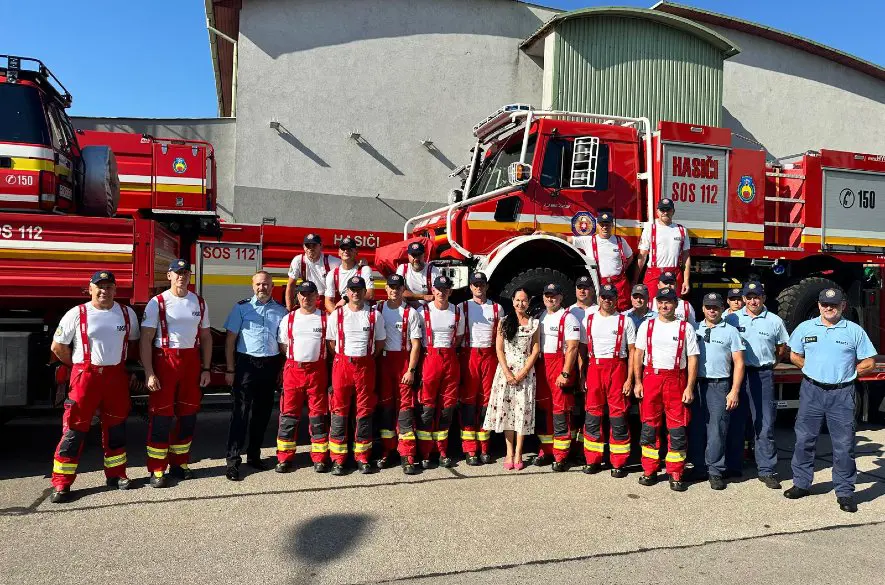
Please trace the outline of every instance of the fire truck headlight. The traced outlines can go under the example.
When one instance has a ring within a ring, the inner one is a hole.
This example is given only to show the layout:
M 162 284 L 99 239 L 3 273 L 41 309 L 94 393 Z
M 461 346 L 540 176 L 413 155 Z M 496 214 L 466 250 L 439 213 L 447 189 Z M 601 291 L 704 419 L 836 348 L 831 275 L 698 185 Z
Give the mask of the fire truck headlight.
M 508 179 L 511 185 L 520 185 L 526 183 L 531 177 L 531 173 L 532 169 L 531 165 L 516 162 L 509 164 L 508 171 Z

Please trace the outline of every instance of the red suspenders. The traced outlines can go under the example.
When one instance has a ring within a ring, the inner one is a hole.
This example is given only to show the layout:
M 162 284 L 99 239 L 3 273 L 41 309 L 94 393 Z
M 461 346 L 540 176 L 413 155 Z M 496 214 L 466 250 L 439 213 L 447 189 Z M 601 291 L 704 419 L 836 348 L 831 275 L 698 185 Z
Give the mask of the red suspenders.
M 557 341 L 556 353 L 561 353 L 563 348 L 564 338 L 564 327 L 566 318 L 569 314 L 569 310 L 563 309 L 563 314 L 560 320 L 558 328 Z
M 124 364 L 127 358 L 128 348 L 128 344 L 130 332 L 130 317 L 128 311 L 128 307 L 117 304 L 120 306 L 124 319 L 125 329 L 120 363 Z
M 401 351 L 408 351 L 410 343 L 408 338 L 409 324 L 410 307 L 408 304 L 404 304 L 404 310 L 402 318 L 401 345 Z M 379 306 L 379 312 L 383 315 L 385 305 L 386 307 L 386 302 L 382 302 Z
M 339 285 L 340 265 L 334 269 L 333 276 L 333 280 L 334 296 L 332 296 L 333 300 L 338 300 L 341 296 Z M 327 294 L 326 296 L 331 296 Z
M 469 317 L 469 303 L 473 301 L 464 301 L 462 310 L 464 314 L 465 322 L 465 338 L 463 346 L 469 348 L 471 347 L 471 333 Z M 497 332 L 499 313 L 498 304 L 492 301 L 493 311 L 492 336 L 493 340 Z M 481 308 L 484 305 L 480 305 Z
M 302 281 L 308 281 L 306 270 L 306 263 L 304 258 L 304 254 L 300 256 L 301 277 Z M 328 257 L 326 254 L 322 254 L 323 261 L 325 270 L 323 277 L 329 272 L 330 268 Z
M 83 364 L 87 366 L 91 366 L 91 350 L 88 335 L 88 329 L 87 308 L 86 304 L 79 305 L 79 329 L 81 344 L 83 351 Z M 124 335 L 121 355 L 120 364 L 124 364 L 127 357 L 129 336 L 130 334 L 130 319 L 127 307 L 115 302 L 115 305 L 121 308 L 124 321 Z
M 677 347 L 674 370 L 679 370 L 681 365 L 681 359 L 685 341 L 686 321 L 679 321 L 679 327 Z M 652 335 L 654 324 L 657 319 L 653 319 L 648 322 L 647 331 L 647 342 L 646 347 L 647 361 L 646 365 L 649 367 L 654 368 L 652 358 Z
M 433 333 L 431 323 L 430 313 L 428 305 L 423 305 L 423 310 L 425 325 L 425 329 L 427 337 L 427 348 L 433 348 Z M 455 323 L 450 346 L 453 350 L 455 347 L 455 342 L 457 335 L 457 331 L 460 320 L 460 311 L 457 305 L 454 306 L 455 312 Z
M 620 352 L 621 353 L 625 320 L 625 315 L 619 315 L 618 324 L 615 342 L 612 358 L 620 358 Z M 592 324 L 595 313 L 588 316 L 586 329 L 588 342 L 588 358 L 594 358 L 594 351 L 592 335 Z
M 657 223 L 655 220 L 652 220 L 651 231 L 651 241 L 650 246 L 651 262 L 650 267 L 658 267 L 657 258 L 657 239 L 656 235 L 657 231 L 656 227 Z M 677 261 L 677 265 L 680 264 L 682 253 L 682 246 L 685 239 L 685 229 L 681 224 L 676 224 L 676 226 L 679 230 L 680 234 L 680 249 Z
M 161 348 L 169 349 L 169 338 L 168 325 L 166 317 L 166 312 L 165 301 L 162 294 L 155 296 L 158 304 L 160 337 Z M 199 317 L 197 325 L 194 346 L 199 348 L 200 344 L 199 333 L 203 315 L 205 314 L 205 303 L 201 296 L 197 295 L 200 311 Z
M 337 351 L 341 356 L 345 355 L 344 315 L 344 307 L 339 307 L 336 311 L 337 315 L 338 333 L 338 342 Z M 374 308 L 368 307 L 369 315 L 369 326 L 366 356 L 371 356 L 374 350 L 374 335 L 376 319 L 376 312 Z
M 600 266 L 596 236 L 591 236 L 592 252 L 596 267 L 600 283 L 602 283 L 603 279 Z M 623 251 L 622 239 L 618 236 L 615 236 L 618 252 L 621 262 L 621 269 L 618 276 L 623 275 L 626 269 L 626 258 Z
M 594 313 L 587 316 L 587 323 L 586 327 L 588 343 L 587 342 L 588 350 L 588 358 L 591 359 L 594 357 L 594 349 L 592 335 L 592 325 Z
M 424 272 L 425 270 L 426 284 L 426 290 L 423 294 L 430 294 L 432 290 L 432 281 L 431 266 L 429 263 L 425 263 Z M 397 273 L 403 276 L 404 281 L 406 279 L 407 273 L 409 266 L 408 264 L 400 264 L 397 268 Z M 410 289 L 406 283 L 406 290 Z M 410 291 L 414 293 L 416 291 Z
M 323 311 L 319 311 L 321 322 L 321 330 L 320 349 L 318 361 L 322 361 L 325 357 L 325 353 L 327 324 L 327 314 Z M 293 343 L 294 345 L 293 328 L 294 320 L 296 312 L 294 311 L 289 314 L 287 326 L 288 330 L 288 358 L 294 360 Z

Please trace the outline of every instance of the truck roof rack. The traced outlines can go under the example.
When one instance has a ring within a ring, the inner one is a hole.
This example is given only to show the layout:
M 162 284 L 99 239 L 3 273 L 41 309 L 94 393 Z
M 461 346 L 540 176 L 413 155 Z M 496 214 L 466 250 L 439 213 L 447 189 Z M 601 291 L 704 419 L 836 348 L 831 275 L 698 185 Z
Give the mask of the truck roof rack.
M 6 67 L 0 66 L 0 74 L 6 75 L 7 83 L 18 83 L 19 79 L 25 79 L 35 83 L 50 95 L 54 97 L 66 108 L 72 104 L 72 96 L 68 90 L 43 62 L 35 58 L 0 54 L 0 65 L 2 65 L 2 59 L 6 59 Z M 22 65 L 29 63 L 36 64 L 36 68 L 23 69 Z

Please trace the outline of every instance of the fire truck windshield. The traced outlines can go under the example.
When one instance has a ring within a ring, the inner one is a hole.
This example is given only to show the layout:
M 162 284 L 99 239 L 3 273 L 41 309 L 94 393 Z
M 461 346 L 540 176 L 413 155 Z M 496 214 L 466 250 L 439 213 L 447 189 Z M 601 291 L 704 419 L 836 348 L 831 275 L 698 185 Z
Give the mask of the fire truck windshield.
M 37 145 L 50 145 L 50 138 L 46 120 L 38 90 L 32 86 L 6 83 L 0 83 L 0 142 L 13 142 Z
M 468 195 L 470 198 L 482 195 L 509 185 L 508 176 L 508 166 L 514 162 L 519 162 L 522 145 L 522 132 L 515 137 L 511 137 L 508 144 L 487 158 L 473 184 Z M 536 141 L 536 135 L 532 135 L 529 139 L 525 163 L 531 164 L 534 153 Z

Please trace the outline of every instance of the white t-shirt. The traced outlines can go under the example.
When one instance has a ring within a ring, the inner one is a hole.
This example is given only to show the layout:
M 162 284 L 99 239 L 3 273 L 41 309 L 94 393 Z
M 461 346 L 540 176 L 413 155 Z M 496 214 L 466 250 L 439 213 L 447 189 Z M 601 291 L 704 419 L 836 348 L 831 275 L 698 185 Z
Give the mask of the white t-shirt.
M 397 267 L 397 273 L 404 277 L 406 289 L 415 294 L 422 295 L 427 295 L 431 294 L 431 288 L 434 280 L 441 274 L 439 268 L 428 263 L 426 263 L 421 271 L 415 271 L 409 263 L 402 264 Z M 430 287 L 428 287 L 428 270 L 430 276 L 429 280 Z
M 482 306 L 471 299 L 460 304 L 462 319 L 466 319 L 465 330 L 470 332 L 469 346 L 475 348 L 487 348 L 495 346 L 495 335 L 494 326 L 495 308 L 497 307 L 498 322 L 504 314 L 501 306 L 491 300 L 487 300 Z M 467 346 L 467 341 L 466 337 L 463 344 Z
M 341 265 L 341 260 L 337 257 L 325 254 L 321 254 L 317 261 L 313 262 L 303 254 L 299 254 L 292 259 L 288 273 L 288 277 L 296 280 L 301 279 L 311 281 L 316 285 L 319 295 L 325 295 L 327 273 L 324 258 L 328 260 L 329 273 L 336 267 Z M 302 274 L 301 264 L 304 259 L 304 265 L 307 275 Z
M 680 319 L 667 323 L 655 318 L 652 336 L 652 344 L 653 348 L 652 355 L 653 362 L 650 367 L 662 369 L 673 369 L 675 365 Z M 680 368 L 686 368 L 687 362 L 687 356 L 700 354 L 695 330 L 690 324 L 686 323 L 685 328 L 685 339 L 680 360 Z M 648 365 L 647 332 L 650 321 L 644 321 L 636 333 L 636 339 L 635 348 L 645 351 L 643 365 Z
M 614 352 L 619 320 L 622 315 L 618 314 L 607 316 L 597 313 L 593 317 L 589 337 L 587 332 L 591 314 L 586 316 L 581 328 L 581 343 L 587 344 L 592 336 L 593 345 L 592 350 L 593 357 L 600 358 L 609 358 L 614 357 Z M 636 340 L 636 330 L 631 318 L 625 315 L 620 352 L 618 357 L 627 358 L 628 345 L 634 345 Z
M 362 309 L 354 311 L 346 305 L 337 309 L 329 315 L 328 319 L 326 340 L 335 341 L 336 353 L 341 354 L 342 350 L 338 345 L 338 327 L 339 313 L 343 313 L 344 349 L 344 355 L 350 357 L 360 357 L 371 355 L 368 348 L 370 323 L 370 310 L 375 312 L 374 337 L 374 348 L 378 347 L 377 342 L 386 340 L 386 328 L 383 316 L 375 309 L 364 305 Z
M 334 293 L 335 289 L 334 282 L 335 269 L 330 270 L 325 279 L 325 295 L 338 298 L 342 298 L 347 289 L 349 279 L 355 276 L 360 276 L 364 279 L 367 289 L 370 290 L 374 288 L 374 278 L 372 270 L 369 266 L 365 265 L 361 267 L 356 264 L 353 268 L 346 270 L 341 266 L 339 266 L 338 289 L 336 297 Z
M 386 301 L 378 305 L 378 308 L 384 317 L 386 332 L 385 351 L 402 351 L 402 344 L 403 317 L 407 304 L 403 303 L 396 309 L 391 308 Z M 422 318 L 421 311 L 409 306 L 409 312 L 407 328 L 407 340 L 420 340 L 422 337 Z M 411 349 L 411 343 L 407 341 L 407 350 Z
M 687 320 L 691 326 L 696 328 L 697 323 L 696 320 L 696 314 L 691 304 L 687 301 L 679 298 L 676 303 L 675 316 L 677 320 Z M 652 311 L 656 314 L 658 313 L 657 300 L 655 299 Z
M 652 256 L 650 252 L 651 244 L 651 221 L 644 226 L 639 243 L 639 251 L 649 252 L 649 266 L 658 267 L 678 267 L 681 253 L 690 249 L 690 241 L 686 230 L 684 240 L 682 237 L 679 224 L 673 223 L 669 226 L 662 225 L 658 222 L 656 226 L 656 263 L 652 265 Z
M 420 308 L 422 322 L 425 321 L 424 307 L 428 308 L 434 348 L 449 348 L 453 347 L 453 337 L 462 336 L 465 331 L 465 325 L 463 313 L 457 320 L 457 331 L 455 331 L 456 319 L 456 306 L 450 303 L 446 310 L 442 310 L 437 308 L 434 301 Z M 426 348 L 427 342 L 426 322 L 424 326 L 425 332 L 421 340 Z
M 101 366 L 117 365 L 121 361 L 125 331 L 125 322 L 121 305 L 116 302 L 110 310 L 98 309 L 89 301 L 86 305 L 87 334 L 91 351 L 90 361 L 92 365 Z M 53 341 L 67 346 L 73 343 L 72 360 L 74 364 L 83 363 L 84 355 L 80 332 L 80 310 L 78 305 L 66 312 L 54 334 Z M 129 341 L 139 340 L 140 330 L 136 314 L 131 308 L 125 307 L 129 315 L 130 326 Z
M 169 343 L 169 348 L 186 349 L 195 347 L 198 333 L 198 325 L 202 329 L 210 327 L 208 305 L 200 318 L 200 304 L 196 294 L 188 290 L 186 297 L 177 297 L 169 290 L 162 293 L 165 304 Z M 154 341 L 154 347 L 161 347 L 161 332 L 159 326 L 159 306 L 156 297 L 152 297 L 146 306 L 141 326 L 157 329 Z
M 598 304 L 591 305 L 589 309 L 586 310 L 577 304 L 574 304 L 568 308 L 569 312 L 578 320 L 579 324 L 583 325 L 586 316 L 590 314 L 594 314 L 598 312 L 599 308 Z
M 601 277 L 606 278 L 620 275 L 625 268 L 618 250 L 618 240 L 620 240 L 625 260 L 628 265 L 633 253 L 632 249 L 624 238 L 613 235 L 606 239 L 597 234 L 592 236 L 573 236 L 573 244 L 588 257 L 593 258 L 592 238 L 596 238 L 599 261 L 598 269 Z
M 540 331 L 540 342 L 543 353 L 556 353 L 559 327 L 560 321 L 565 310 L 561 308 L 554 313 L 549 313 L 546 309 L 541 318 Z M 581 327 L 580 323 L 574 315 L 570 313 L 566 316 L 564 324 L 564 336 L 561 352 L 565 353 L 567 346 L 567 341 L 580 341 L 581 337 Z
M 287 346 L 287 357 L 297 362 L 313 362 L 319 360 L 322 346 L 325 342 L 322 330 L 322 317 L 319 309 L 310 314 L 305 314 L 296 309 L 281 320 L 278 333 L 279 342 Z M 292 337 L 293 341 L 290 346 L 288 331 L 290 320 L 292 318 Z

